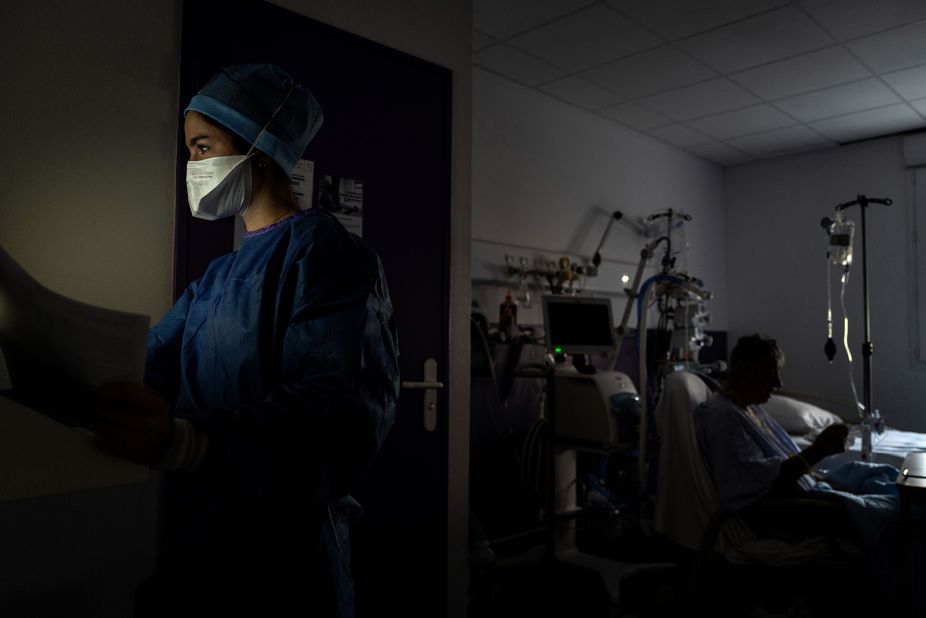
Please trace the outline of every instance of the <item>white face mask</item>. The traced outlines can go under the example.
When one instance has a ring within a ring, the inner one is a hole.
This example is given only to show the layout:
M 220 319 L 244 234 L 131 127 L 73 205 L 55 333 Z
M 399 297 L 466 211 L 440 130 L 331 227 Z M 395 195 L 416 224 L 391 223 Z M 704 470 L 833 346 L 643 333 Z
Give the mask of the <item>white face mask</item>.
M 245 213 L 250 204 L 252 193 L 251 155 L 230 155 L 212 157 L 198 161 L 187 162 L 186 186 L 191 213 L 195 217 L 211 221 Z
M 198 161 L 188 161 L 186 179 L 188 198 L 192 215 L 197 218 L 208 220 L 216 220 L 239 214 L 244 215 L 250 204 L 252 193 L 252 173 L 250 160 L 260 139 L 295 89 L 294 83 L 252 143 L 247 153 L 243 155 L 216 156 Z

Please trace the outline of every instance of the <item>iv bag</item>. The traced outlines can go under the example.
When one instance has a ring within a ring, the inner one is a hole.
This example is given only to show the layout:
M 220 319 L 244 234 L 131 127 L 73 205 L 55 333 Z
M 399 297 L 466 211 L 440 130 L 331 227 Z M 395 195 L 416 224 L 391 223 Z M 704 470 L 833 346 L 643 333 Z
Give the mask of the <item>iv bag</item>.
M 829 229 L 829 233 L 828 256 L 831 263 L 847 267 L 851 265 L 852 261 L 852 246 L 854 234 L 854 223 L 850 220 L 844 218 L 838 213 L 836 218 L 832 223 Z

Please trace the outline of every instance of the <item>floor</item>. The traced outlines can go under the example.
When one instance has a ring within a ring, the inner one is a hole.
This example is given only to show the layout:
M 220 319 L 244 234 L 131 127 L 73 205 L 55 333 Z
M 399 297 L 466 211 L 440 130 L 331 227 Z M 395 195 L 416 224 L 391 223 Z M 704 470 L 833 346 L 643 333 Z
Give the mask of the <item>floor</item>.
M 550 617 L 613 618 L 723 617 L 752 618 L 815 618 L 864 615 L 870 618 L 896 615 L 896 609 L 877 604 L 871 594 L 854 595 L 858 588 L 841 582 L 839 577 L 821 578 L 810 572 L 768 571 L 767 567 L 757 569 L 716 565 L 707 573 L 702 573 L 696 597 L 691 596 L 690 580 L 694 556 L 637 525 L 611 523 L 610 530 L 598 522 L 586 523 L 585 527 L 580 526 L 577 545 L 582 551 L 621 562 L 673 564 L 674 568 L 659 570 L 621 581 L 620 602 L 614 607 L 597 574 L 549 559 L 542 532 L 522 540 L 519 547 L 511 543 L 495 552 L 485 543 L 476 548 L 471 578 L 470 618 Z

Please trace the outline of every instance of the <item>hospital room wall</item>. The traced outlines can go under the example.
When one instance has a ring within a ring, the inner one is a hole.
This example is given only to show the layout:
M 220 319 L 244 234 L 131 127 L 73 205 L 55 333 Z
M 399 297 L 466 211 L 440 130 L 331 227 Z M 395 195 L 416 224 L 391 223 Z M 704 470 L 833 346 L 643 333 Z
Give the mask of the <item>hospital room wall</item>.
M 520 256 L 553 260 L 564 254 L 576 262 L 592 257 L 612 212 L 619 211 L 633 221 L 667 207 L 693 215 L 687 229 L 689 274 L 702 279 L 715 298 L 707 306 L 712 319 L 709 329 L 725 330 L 727 321 L 727 292 L 722 169 L 717 165 L 568 104 L 478 68 L 474 70 L 472 258 L 473 297 L 491 322 L 497 321 L 499 305 L 509 289 L 517 290 L 518 279 L 505 276 L 505 254 Z M 586 292 L 610 294 L 618 321 L 626 301 L 620 276 L 625 273 L 632 277 L 646 240 L 624 224 L 614 223 L 601 252 L 604 259 L 599 276 L 588 280 Z M 530 309 L 519 308 L 519 322 L 539 325 L 543 320 L 539 298 Z M 652 274 L 663 254 L 660 249 L 647 272 Z
M 56 291 L 85 302 L 160 317 L 170 306 L 173 245 L 174 167 L 176 147 L 180 1 L 79 2 L 60 1 L 4 3 L 0 23 L 0 57 L 4 58 L 4 87 L 0 102 L 0 130 L 5 146 L 0 152 L 0 244 L 40 282 Z M 133 589 L 155 566 L 157 485 L 152 483 L 0 503 L 0 616 L 88 615 L 110 617 L 131 615 Z M 56 387 L 54 376 L 48 376 L 49 388 Z
M 726 172 L 727 241 L 730 337 L 762 331 L 779 340 L 788 356 L 783 374 L 786 389 L 829 397 L 847 402 L 843 407 L 833 403 L 833 410 L 852 420 L 849 368 L 842 342 L 843 332 L 836 269 L 832 270 L 834 333 L 839 353 L 831 366 L 822 351 L 826 338 L 826 235 L 820 224 L 822 217 L 833 217 L 835 205 L 854 200 L 858 194 L 893 199 L 892 207 L 870 206 L 867 216 L 871 334 L 874 347 L 872 362 L 873 404 L 894 428 L 926 432 L 924 370 L 911 359 L 915 336 L 915 315 L 910 300 L 913 279 L 910 174 L 904 163 L 902 139 L 893 137 L 736 166 Z M 861 344 L 864 338 L 860 212 L 857 206 L 845 211 L 856 224 L 853 265 L 846 296 L 849 319 L 849 341 L 858 396 L 863 397 Z

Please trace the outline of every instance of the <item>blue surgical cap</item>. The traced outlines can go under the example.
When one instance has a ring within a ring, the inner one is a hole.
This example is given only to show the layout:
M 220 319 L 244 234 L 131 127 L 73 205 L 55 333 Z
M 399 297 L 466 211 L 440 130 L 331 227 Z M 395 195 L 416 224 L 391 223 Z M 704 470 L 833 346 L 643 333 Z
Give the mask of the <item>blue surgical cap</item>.
M 191 100 L 184 113 L 195 111 L 219 123 L 251 144 L 256 139 L 275 111 L 279 110 L 267 129 L 256 144 L 256 148 L 268 155 L 289 174 L 303 154 L 306 147 L 323 123 L 323 115 L 320 105 L 308 89 L 294 84 L 290 75 L 273 64 L 251 64 L 227 67 L 214 76 Z

